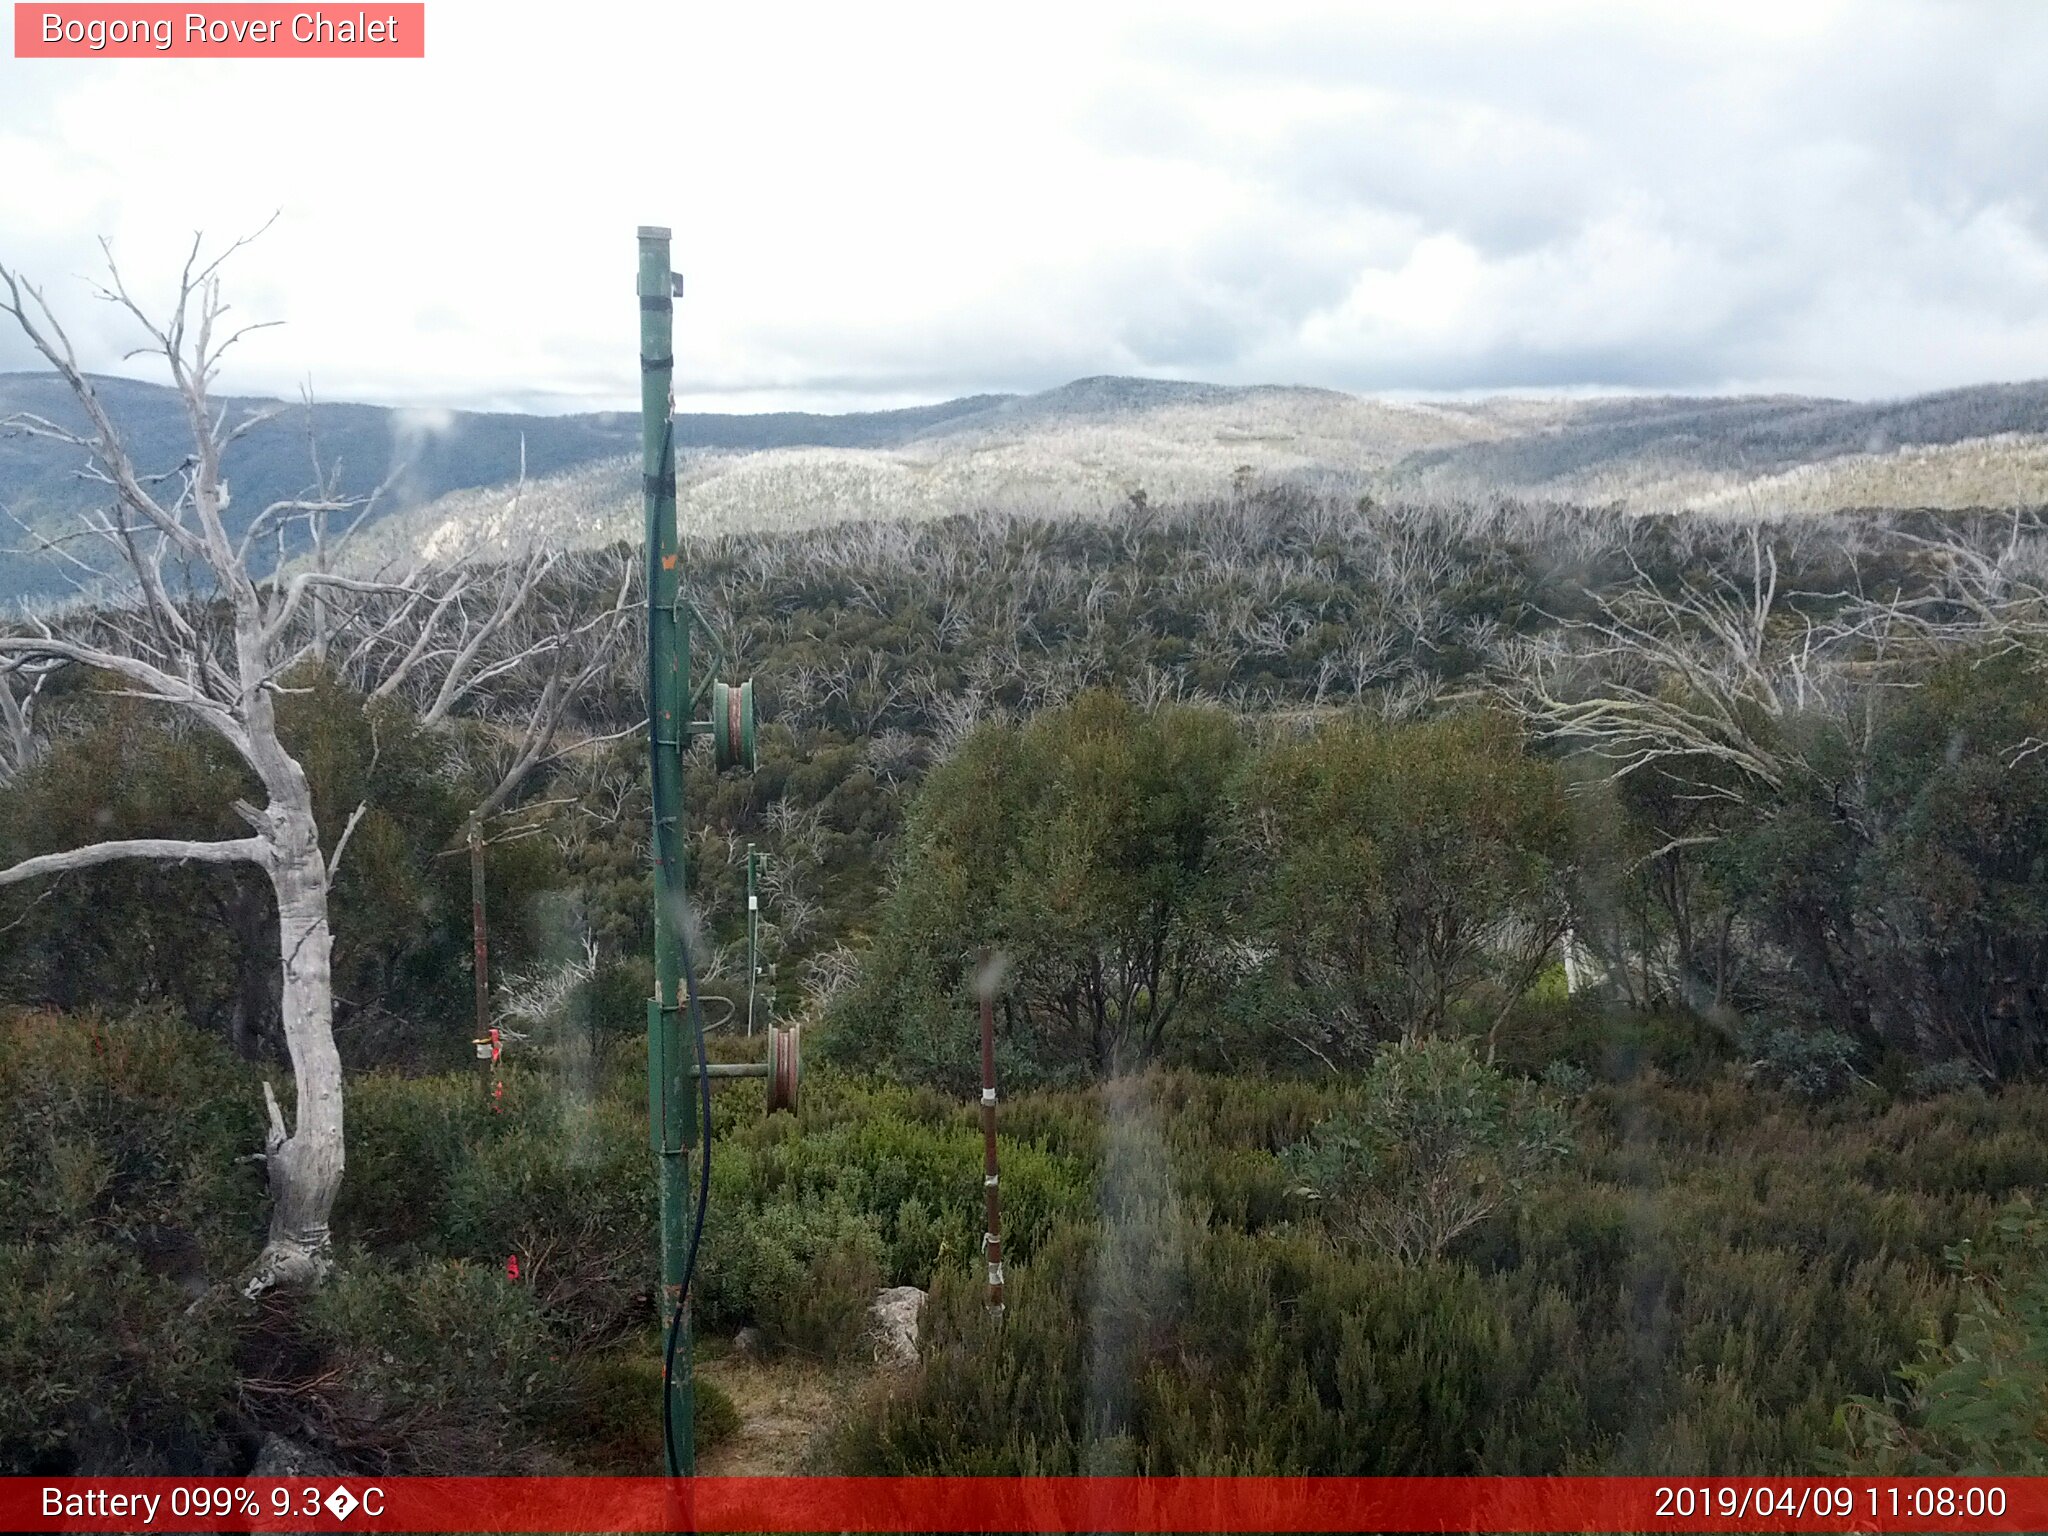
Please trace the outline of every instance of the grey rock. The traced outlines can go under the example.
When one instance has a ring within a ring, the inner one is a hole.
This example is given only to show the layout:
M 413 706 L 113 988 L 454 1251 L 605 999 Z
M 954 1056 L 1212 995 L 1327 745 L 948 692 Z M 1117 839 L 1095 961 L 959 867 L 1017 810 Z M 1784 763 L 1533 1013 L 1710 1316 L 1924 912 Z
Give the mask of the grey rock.
M 881 1290 L 869 1308 L 869 1334 L 877 1363 L 892 1366 L 908 1366 L 917 1364 L 919 1325 L 928 1294 L 915 1286 L 901 1286 Z
M 322 1452 L 284 1436 L 270 1433 L 264 1438 L 255 1463 L 248 1475 L 254 1477 L 333 1477 L 341 1475 L 339 1467 Z

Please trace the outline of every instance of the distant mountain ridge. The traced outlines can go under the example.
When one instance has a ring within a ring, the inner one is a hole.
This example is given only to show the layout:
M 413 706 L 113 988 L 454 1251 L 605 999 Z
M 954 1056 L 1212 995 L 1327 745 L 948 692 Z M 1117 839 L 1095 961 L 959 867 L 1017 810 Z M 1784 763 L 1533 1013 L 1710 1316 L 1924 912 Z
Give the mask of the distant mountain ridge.
M 426 410 L 319 401 L 311 408 L 310 423 L 323 466 L 340 471 L 343 494 L 364 497 L 397 470 L 382 515 L 395 517 L 452 492 L 512 481 L 524 460 L 528 477 L 538 480 L 640 450 L 638 414 L 622 412 L 559 416 Z M 887 445 L 1012 398 L 985 394 L 909 409 L 834 415 L 792 412 L 749 414 L 680 413 L 675 424 L 679 450 L 745 452 L 792 446 L 859 448 Z M 264 506 L 306 490 L 314 476 L 304 405 L 247 397 L 223 397 L 217 403 L 235 421 L 252 411 L 275 410 L 279 415 L 235 444 L 225 464 L 230 487 L 230 532 L 238 535 Z M 44 533 L 60 530 L 79 509 L 101 503 L 94 486 L 78 479 L 79 456 L 57 444 L 0 432 L 0 507 Z M 126 435 L 131 454 L 141 467 L 171 469 L 191 448 L 183 407 L 170 388 L 120 378 L 94 375 L 92 385 Z M 0 419 L 28 413 L 80 431 L 85 419 L 60 379 L 51 373 L 0 373 Z M 0 605 L 30 595 L 65 590 L 53 568 L 20 552 L 29 537 L 11 520 L 0 524 Z
M 682 518 L 694 530 L 801 526 L 842 518 L 935 516 L 984 508 L 1085 516 L 1142 491 L 1156 501 L 1223 494 L 1244 481 L 1289 481 L 1349 494 L 1438 499 L 1525 498 L 1620 502 L 1643 512 L 1755 504 L 1759 495 L 1798 511 L 1838 506 L 2048 503 L 2048 381 L 1983 385 L 1881 403 L 1791 396 L 1543 398 L 1394 402 L 1299 386 L 1236 386 L 1098 375 L 1031 395 L 976 395 L 910 409 L 853 413 L 680 414 L 676 420 Z M 361 555 L 367 563 L 508 548 L 534 538 L 576 545 L 638 535 L 639 421 L 633 412 L 559 416 L 427 411 L 319 402 L 309 418 L 325 466 L 339 465 L 344 493 L 359 496 L 399 471 Z M 62 446 L 0 435 L 0 506 L 39 531 L 59 530 L 97 497 Z M 305 409 L 293 404 L 230 451 L 233 532 L 269 502 L 305 490 L 312 476 Z M 173 468 L 186 453 L 184 413 L 168 388 L 103 377 L 94 381 L 144 467 Z M 22 552 L 28 541 L 10 522 L 0 542 L 0 603 L 65 590 L 54 564 Z M 0 417 L 23 411 L 82 426 L 61 382 L 46 374 L 0 374 Z M 517 506 L 510 504 L 523 450 L 528 484 Z M 278 403 L 230 398 L 230 416 Z
M 2048 380 L 2027 383 L 1980 385 L 1893 401 L 1865 402 L 1806 397 L 1650 398 L 1592 402 L 1556 427 L 1479 446 L 1425 452 L 1404 468 L 1419 484 L 1428 482 L 1432 470 L 1450 466 L 1460 482 L 1494 481 L 1506 486 L 1553 483 L 1651 454 L 1698 469 L 1765 475 L 1853 454 L 1875 454 L 2005 436 L 2048 434 Z

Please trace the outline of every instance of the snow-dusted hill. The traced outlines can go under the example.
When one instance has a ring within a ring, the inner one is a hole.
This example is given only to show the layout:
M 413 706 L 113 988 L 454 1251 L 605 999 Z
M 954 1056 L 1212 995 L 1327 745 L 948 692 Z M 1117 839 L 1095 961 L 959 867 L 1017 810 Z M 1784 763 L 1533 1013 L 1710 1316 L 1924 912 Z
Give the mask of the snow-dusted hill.
M 1813 511 L 1844 507 L 1958 507 L 2048 503 L 2048 384 L 1998 386 L 1878 404 L 1782 397 L 1390 402 L 1301 387 L 1240 388 L 1121 379 L 1087 379 L 1038 395 L 996 399 L 877 443 L 704 450 L 684 455 L 679 472 L 680 517 L 689 531 L 798 528 L 841 519 L 937 517 L 981 508 L 1054 515 L 1098 514 L 1140 492 L 1156 502 L 1215 497 L 1247 484 L 1296 483 L 1341 493 L 1427 500 L 1481 500 L 1497 496 L 1623 504 L 1642 512 L 1696 509 Z M 620 457 L 530 481 L 515 500 L 510 487 L 458 492 L 386 521 L 364 552 L 368 562 L 519 547 L 532 538 L 575 545 L 639 536 L 639 459 Z
M 1778 397 L 1517 398 L 1403 403 L 1298 387 L 1236 387 L 1124 378 L 1089 378 L 1031 396 L 976 396 L 915 409 L 847 415 L 678 416 L 681 518 L 692 532 L 793 528 L 853 518 L 928 518 L 984 508 L 1053 515 L 1097 514 L 1141 492 L 1156 503 L 1217 496 L 1276 481 L 1385 500 L 1466 501 L 1500 497 L 1623 504 L 1637 511 L 2048 505 L 2048 383 L 1990 385 L 1885 403 Z M 638 420 L 622 414 L 559 418 L 404 414 L 367 406 L 319 406 L 315 421 L 325 452 L 369 486 L 400 461 L 410 466 L 355 554 L 361 567 L 522 547 L 532 539 L 574 547 L 639 536 Z M 75 456 L 17 439 L 0 441 L 0 505 L 46 531 L 67 525 L 91 486 L 74 477 Z M 237 506 L 300 490 L 306 475 L 303 412 L 238 443 Z M 148 458 L 176 457 L 180 424 L 170 392 L 109 380 L 104 392 Z M 0 600 L 44 590 L 49 574 L 19 552 L 0 539 Z M 50 380 L 0 374 L 0 408 L 63 412 Z M 512 482 L 522 449 L 533 472 L 517 495 Z

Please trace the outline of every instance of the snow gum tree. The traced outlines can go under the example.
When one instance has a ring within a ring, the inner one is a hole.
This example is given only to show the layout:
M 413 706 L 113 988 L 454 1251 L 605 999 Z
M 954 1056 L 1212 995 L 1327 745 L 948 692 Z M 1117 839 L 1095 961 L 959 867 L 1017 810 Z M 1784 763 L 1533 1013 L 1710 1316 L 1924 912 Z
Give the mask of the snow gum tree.
M 314 458 L 312 489 L 300 496 L 233 514 L 222 462 L 231 446 L 275 412 L 253 413 L 234 423 L 210 395 L 223 354 L 257 326 L 230 327 L 218 274 L 242 240 L 208 261 L 195 238 L 166 315 L 156 319 L 132 298 L 110 253 L 103 297 L 143 330 L 141 353 L 162 358 L 185 412 L 190 448 L 182 463 L 158 473 L 139 467 L 43 292 L 0 263 L 0 308 L 68 387 L 74 411 L 65 422 L 22 413 L 0 426 L 81 452 L 81 476 L 103 495 L 66 533 L 37 540 L 77 575 L 81 598 L 58 611 L 0 623 L 0 682 L 5 684 L 6 763 L 18 768 L 32 750 L 27 709 L 50 670 L 74 665 L 113 680 L 121 693 L 179 712 L 228 743 L 257 793 L 232 805 L 248 835 L 226 839 L 134 838 L 100 841 L 31 857 L 0 870 L 0 884 L 35 881 L 126 859 L 253 864 L 265 874 L 278 912 L 281 1027 L 296 1090 L 289 1124 L 271 1084 L 263 1084 L 268 1126 L 263 1153 L 272 1201 L 267 1241 L 242 1286 L 248 1295 L 317 1282 L 329 1269 L 329 1219 L 344 1172 L 343 1070 L 335 1042 L 329 893 L 365 803 L 324 839 L 306 771 L 279 735 L 275 701 L 304 669 L 325 668 L 360 682 L 367 695 L 430 697 L 432 724 L 493 679 L 545 675 L 541 707 L 520 740 L 518 781 L 544 760 L 572 696 L 604 670 L 588 651 L 624 637 L 625 592 L 601 626 L 525 623 L 553 560 L 534 556 L 493 569 L 416 567 L 395 577 L 342 574 L 333 557 L 374 508 L 378 497 L 344 499 Z M 311 544 L 311 560 L 288 561 L 287 550 Z M 329 538 L 330 517 L 347 516 L 345 530 Z

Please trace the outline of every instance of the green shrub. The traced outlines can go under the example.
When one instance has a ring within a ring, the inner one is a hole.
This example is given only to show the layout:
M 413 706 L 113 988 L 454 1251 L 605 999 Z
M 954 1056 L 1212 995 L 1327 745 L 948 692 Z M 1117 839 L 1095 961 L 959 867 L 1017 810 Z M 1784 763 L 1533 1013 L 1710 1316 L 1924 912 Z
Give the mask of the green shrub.
M 728 1394 L 715 1382 L 698 1373 L 693 1379 L 694 1446 L 700 1455 L 728 1440 L 742 1428 L 742 1417 Z M 647 1415 L 651 1419 L 657 1419 L 658 1415 Z M 659 1378 L 656 1374 L 657 1394 Z
M 146 1011 L 121 1020 L 31 1013 L 0 1017 L 0 1296 L 0 1472 L 58 1469 L 103 1473 L 231 1470 L 234 1454 L 234 1323 L 216 1308 L 191 1309 L 196 1301 L 230 1282 L 261 1245 L 261 1178 L 241 1159 L 260 1145 L 260 1092 L 253 1075 L 216 1039 Z
M 693 1298 L 701 1326 L 708 1331 L 727 1331 L 751 1324 L 762 1328 L 779 1342 L 826 1359 L 837 1358 L 853 1346 L 882 1272 L 883 1244 L 874 1224 L 842 1204 L 728 1205 L 708 1229 Z
M 1952 1333 L 1933 1328 L 1920 1340 L 1917 1355 L 1897 1372 L 1904 1390 L 1886 1397 L 1858 1395 L 1844 1405 L 1837 1418 L 1848 1448 L 1846 1465 L 1870 1476 L 2040 1476 L 2048 1473 L 2048 1224 L 2022 1199 L 2001 1215 L 1994 1238 L 1981 1255 L 1966 1245 L 1950 1250 L 1951 1261 L 1970 1281 Z
M 941 1221 L 930 1212 L 920 1199 L 912 1196 L 900 1205 L 895 1217 L 893 1234 L 888 1251 L 888 1271 L 890 1280 L 901 1283 L 904 1276 L 932 1276 L 946 1259 L 960 1257 L 962 1252 L 955 1239 L 957 1223 Z
M 834 1450 L 843 1471 L 901 1473 L 1132 1471 L 1328 1473 L 1811 1472 L 1838 1438 L 1835 1407 L 1853 1394 L 1880 1392 L 1926 1319 L 1953 1316 L 1957 1291 L 1940 1258 L 1945 1246 L 1990 1233 L 1995 1212 L 1971 1177 L 2001 1185 L 2030 1176 L 2042 1095 L 2032 1089 L 1873 1108 L 1756 1094 L 1731 1074 L 1684 1086 L 1649 1070 L 1624 1083 L 1595 1086 L 1576 1107 L 1578 1156 L 1527 1185 L 1504 1219 L 1471 1230 L 1451 1260 L 1400 1262 L 1275 1222 L 1246 1232 L 1207 1201 L 1256 1150 L 1234 1139 L 1287 1123 L 1277 1104 L 1347 1113 L 1361 1089 L 1154 1075 L 1120 1113 L 1157 1132 L 1111 1131 L 1106 1156 L 1121 1166 L 1095 1205 L 1052 1229 L 1030 1261 L 1010 1266 L 1007 1320 L 991 1329 L 971 1264 L 939 1271 L 927 1314 L 924 1370 L 886 1386 L 845 1425 Z M 1055 1128 L 1102 1109 L 1099 1094 L 1039 1100 L 1032 1123 Z
M 1440 1257 L 1453 1241 L 1517 1199 L 1529 1179 L 1567 1158 L 1572 1143 L 1566 1117 L 1527 1086 L 1483 1064 L 1462 1041 L 1422 1040 L 1391 1045 L 1381 1052 L 1365 1078 L 1361 1106 L 1323 1121 L 1288 1154 L 1287 1166 L 1337 1236 L 1408 1262 Z
M 1592 1075 L 1574 1062 L 1559 1059 L 1551 1061 L 1545 1068 L 1541 1077 L 1542 1084 L 1547 1090 L 1563 1099 L 1574 1100 L 1584 1096 L 1592 1088 Z
M 1407 1035 L 1468 1031 L 1495 1035 L 1551 960 L 1566 926 L 1563 879 L 1569 831 L 1562 784 L 1554 765 L 1527 755 L 1515 725 L 1498 714 L 1470 712 L 1401 726 L 1352 717 L 1267 748 L 1240 778 L 1233 810 L 1245 844 L 1238 903 L 1270 959 L 1253 982 L 1252 1014 L 1329 1059 L 1363 1061 L 1376 1043 Z
M 654 1169 L 644 1127 L 626 1107 L 615 1102 L 594 1104 L 568 1126 L 541 1099 L 530 1116 L 510 1117 L 494 1134 L 475 1143 L 447 1179 L 443 1252 L 484 1265 L 503 1266 L 507 1255 L 519 1256 L 524 1284 L 567 1348 L 579 1350 L 606 1348 L 638 1328 L 650 1314 L 658 1267 L 654 1226 Z
M 360 1470 L 396 1474 L 534 1473 L 555 1469 L 537 1447 L 538 1431 L 558 1421 L 573 1397 L 571 1377 L 561 1364 L 558 1343 L 528 1286 L 509 1280 L 503 1268 L 444 1260 L 392 1270 L 355 1255 L 307 1302 L 299 1326 L 327 1363 L 319 1411 L 324 1440 Z
M 416 1078 L 383 1071 L 357 1074 L 346 1085 L 347 1170 L 334 1212 L 334 1226 L 351 1240 L 379 1249 L 428 1250 L 436 1247 L 446 1227 L 451 1183 L 477 1143 L 494 1130 L 479 1078 L 470 1072 Z
M 136 1255 L 81 1235 L 27 1244 L 0 1242 L 0 1403 L 0 1473 L 56 1472 L 77 1475 L 131 1475 L 234 1471 L 234 1336 L 215 1316 L 190 1313 L 191 1293 L 173 1279 L 147 1274 Z
M 744 1089 L 717 1098 L 713 1205 L 696 1301 L 706 1330 L 756 1324 L 790 1348 L 829 1359 L 857 1354 L 871 1294 L 886 1280 L 931 1286 L 924 1369 L 892 1377 L 842 1428 L 842 1467 L 855 1471 L 1802 1472 L 1842 1441 L 1837 1406 L 1881 1396 L 1922 1335 L 1948 1340 L 1963 1290 L 1943 1251 L 1994 1240 L 2000 1201 L 2048 1181 L 2047 1090 L 2020 1086 L 1918 1099 L 1761 1093 L 1730 1070 L 1676 1080 L 1653 1064 L 1584 1088 L 1571 1105 L 1575 1150 L 1434 1259 L 1323 1241 L 1288 1192 L 1319 1137 L 1400 1138 L 1370 1199 L 1398 1196 L 1437 1144 L 1415 1127 L 1465 1128 L 1468 1152 L 1543 1096 L 1451 1044 L 1429 1070 L 1394 1051 L 1376 1077 L 1260 1078 L 1163 1069 L 1097 1087 L 1022 1094 L 1002 1106 L 1009 1318 L 991 1329 L 973 1256 L 981 1215 L 978 1114 L 970 1102 L 830 1069 L 814 1074 L 801 1116 L 768 1118 Z M 236 1448 L 272 1429 L 327 1446 L 351 1469 L 644 1471 L 658 1464 L 651 1155 L 645 1150 L 643 1048 L 622 1038 L 576 1077 L 537 1057 L 513 1066 L 507 1113 L 483 1114 L 474 1075 L 365 1078 L 352 1128 L 349 1219 L 377 1242 L 345 1252 L 335 1286 L 301 1304 L 188 1306 L 186 1223 L 202 1252 L 247 1257 L 260 1234 L 259 1180 L 234 1162 L 254 1129 L 243 1068 L 166 1024 L 137 1025 L 123 1053 L 62 1022 L 55 1030 L 7 1037 L 0 1078 L 18 1115 L 0 1123 L 0 1207 L 22 1235 L 0 1234 L 0 1283 L 25 1302 L 0 1319 L 0 1454 L 16 1469 L 240 1471 Z M 1936 1448 L 1943 1390 L 1892 1407 L 1911 1445 Z M 150 1131 L 154 1148 L 91 1133 L 109 1105 Z M 224 1106 L 219 1122 L 184 1114 L 179 1094 L 205 1092 Z M 1998 1300 L 2023 1287 L 2017 1267 L 1997 1270 Z M 104 1315 L 138 1319 L 133 1336 L 98 1325 Z
M 1671 1010 L 1645 1012 L 1626 1009 L 1585 993 L 1566 999 L 1524 1000 L 1511 1014 L 1502 1029 L 1496 1062 L 1507 1070 L 1526 1076 L 1540 1076 L 1553 1061 L 1562 1061 L 1601 1081 L 1624 1082 L 1649 1070 L 1686 1083 L 1704 1083 L 1736 1056 L 1734 1032 L 1695 1014 Z
M 1778 1027 L 1753 1030 L 1744 1039 L 1744 1055 L 1750 1059 L 1750 1073 L 1758 1080 L 1811 1102 L 1838 1097 L 1857 1081 L 1855 1040 L 1835 1030 Z
M 845 1234 L 810 1259 L 798 1288 L 769 1299 L 762 1313 L 765 1329 L 778 1343 L 829 1363 L 853 1358 L 867 1330 L 869 1309 L 884 1277 L 877 1244 L 864 1232 Z
M 0 1240 L 46 1241 L 87 1233 L 139 1252 L 173 1236 L 217 1280 L 234 1264 L 252 1258 L 260 1237 L 261 1178 L 240 1160 L 262 1146 L 260 1089 L 254 1075 L 216 1040 L 155 1013 L 116 1019 L 29 1014 L 0 1017 Z
M 1985 1073 L 1977 1065 L 1963 1058 L 1951 1058 L 1947 1060 L 1930 1063 L 1913 1071 L 1904 1083 L 1904 1091 L 1912 1097 L 1924 1098 L 1953 1093 L 1982 1093 L 1985 1085 Z
M 915 805 L 895 883 L 880 913 L 877 938 L 858 986 L 836 1007 L 824 1049 L 843 1064 L 886 1062 L 895 1073 L 967 1091 L 977 1075 L 972 972 L 979 950 L 1001 953 L 1008 961 L 998 1052 L 1003 1081 L 1017 1086 L 1131 1070 L 1167 1050 L 1216 982 L 1229 873 L 1222 840 L 1226 790 L 1245 745 L 1234 720 L 1220 709 L 1170 706 L 1146 711 L 1107 691 L 1091 691 L 1022 725 L 987 722 L 927 778 Z M 1096 984 L 1104 973 L 1134 978 L 1129 987 Z

